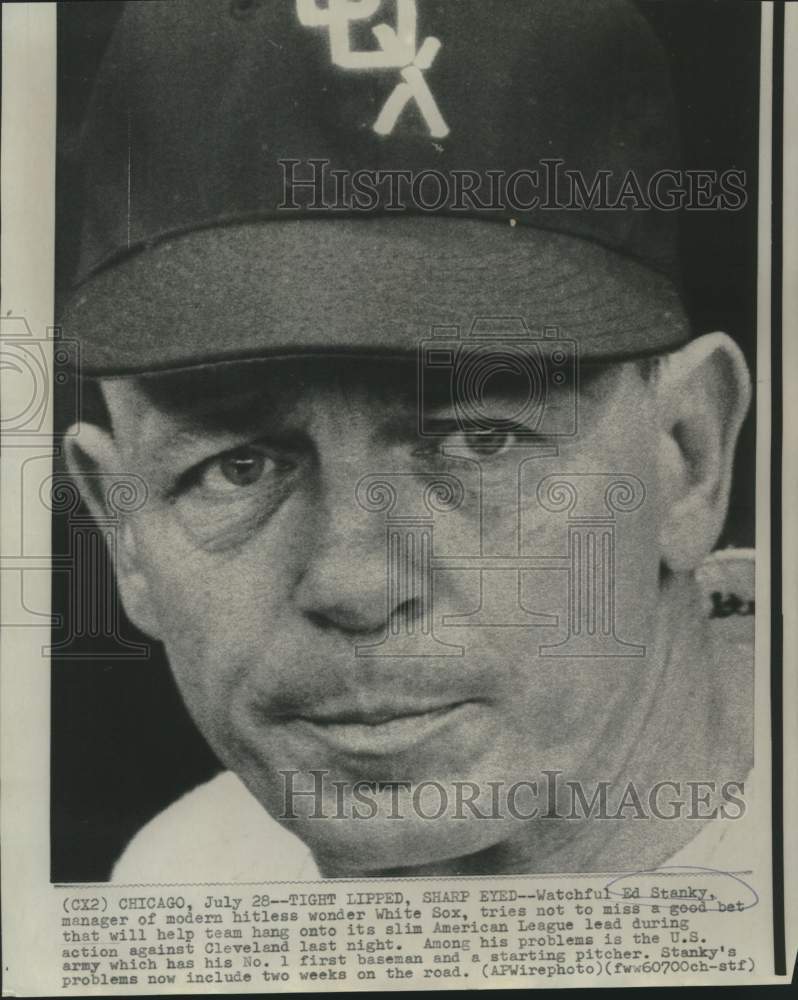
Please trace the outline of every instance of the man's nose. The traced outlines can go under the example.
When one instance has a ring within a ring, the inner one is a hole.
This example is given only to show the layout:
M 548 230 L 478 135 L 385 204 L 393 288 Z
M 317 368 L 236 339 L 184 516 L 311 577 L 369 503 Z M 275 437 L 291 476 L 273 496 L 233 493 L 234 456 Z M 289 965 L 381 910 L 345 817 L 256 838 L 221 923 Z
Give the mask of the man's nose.
M 327 484 L 314 507 L 306 538 L 307 556 L 295 593 L 295 599 L 302 612 L 320 629 L 335 629 L 345 634 L 377 637 L 391 622 L 420 620 L 423 610 L 422 597 L 430 591 L 422 579 L 419 566 L 405 559 L 400 571 L 405 585 L 399 589 L 389 586 L 387 527 L 384 513 L 363 510 L 356 501 L 355 490 L 357 478 L 353 476 L 335 484 Z

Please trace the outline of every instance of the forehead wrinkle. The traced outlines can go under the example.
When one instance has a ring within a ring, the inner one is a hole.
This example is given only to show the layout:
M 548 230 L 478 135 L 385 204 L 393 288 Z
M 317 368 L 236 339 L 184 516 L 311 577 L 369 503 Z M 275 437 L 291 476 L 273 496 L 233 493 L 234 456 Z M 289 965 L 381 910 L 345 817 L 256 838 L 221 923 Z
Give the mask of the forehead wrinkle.
M 301 421 L 307 431 L 314 422 L 322 429 L 336 423 L 339 435 L 345 429 L 347 417 L 362 416 L 390 418 L 403 420 L 416 409 L 415 366 L 363 362 L 354 366 L 350 360 L 326 358 L 324 363 L 276 366 L 249 365 L 217 371 L 212 369 L 107 380 L 102 384 L 115 433 L 126 439 L 136 453 L 156 443 L 170 448 L 189 447 L 204 435 L 241 433 L 256 425 L 269 425 L 276 430 L 285 429 L 288 423 Z
M 276 422 L 290 414 L 298 403 L 297 395 L 283 391 L 271 392 L 266 384 L 246 386 L 198 381 L 194 379 L 180 380 L 173 376 L 168 379 L 143 378 L 124 380 L 109 380 L 103 384 L 103 391 L 111 417 L 113 430 L 117 433 L 129 430 L 136 434 L 146 430 L 160 431 L 178 443 L 203 434 L 242 430 L 254 422 L 269 419 Z
M 272 378 L 266 377 L 257 380 L 243 377 L 235 379 L 229 377 L 214 379 L 189 377 L 184 380 L 173 378 L 163 382 L 139 379 L 139 388 L 149 403 L 178 420 L 190 420 L 204 427 L 211 428 L 219 424 L 226 425 L 255 410 L 260 414 L 268 413 L 273 416 L 290 412 L 296 404 L 298 394 L 287 391 L 285 386 L 274 387 Z
M 224 407 L 226 399 L 237 400 L 247 395 L 254 398 L 271 395 L 287 413 L 300 399 L 329 394 L 331 389 L 345 399 L 363 394 L 383 400 L 407 392 L 410 385 L 415 383 L 415 369 L 413 365 L 396 361 L 389 365 L 373 360 L 330 356 L 322 358 L 276 362 L 247 362 L 234 365 L 226 364 L 181 372 L 139 377 L 136 381 L 149 399 L 170 409 L 186 400 L 220 400 Z

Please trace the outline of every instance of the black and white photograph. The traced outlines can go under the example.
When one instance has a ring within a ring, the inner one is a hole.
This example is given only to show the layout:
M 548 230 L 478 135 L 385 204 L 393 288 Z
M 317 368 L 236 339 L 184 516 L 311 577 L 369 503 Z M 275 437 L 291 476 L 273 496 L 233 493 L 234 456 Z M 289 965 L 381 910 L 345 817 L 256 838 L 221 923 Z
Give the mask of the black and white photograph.
M 37 875 L 52 896 L 46 976 L 63 995 L 322 989 L 404 989 L 785 982 L 783 854 L 778 827 L 782 669 L 771 491 L 779 430 L 773 394 L 779 246 L 774 227 L 776 47 L 784 44 L 784 9 L 737 0 L 97 0 L 31 6 L 52 7 L 49 153 L 51 241 L 40 281 L 52 298 L 46 329 L 4 295 L 3 375 L 44 388 L 2 423 L 19 501 L 3 505 L 22 524 L 16 549 L 4 544 L 5 625 L 39 656 L 35 681 L 45 692 L 36 839 Z
M 100 861 L 130 882 L 182 872 L 210 878 L 340 875 L 487 874 L 606 870 L 663 864 L 700 836 L 703 857 L 730 822 L 709 827 L 695 814 L 695 782 L 712 782 L 713 807 L 738 818 L 753 751 L 753 434 L 738 448 L 755 370 L 757 5 L 688 13 L 685 5 L 444 3 L 398 3 L 394 29 L 366 4 L 310 3 L 77 4 L 62 11 L 64 115 L 59 240 L 64 271 L 63 335 L 77 342 L 84 381 L 79 430 L 66 427 L 66 466 L 98 524 L 114 517 L 112 569 L 121 602 L 105 658 L 88 622 L 81 660 L 72 634 L 54 663 L 55 777 L 54 878 L 101 877 Z M 679 113 L 674 75 L 689 94 L 696 72 L 725 92 L 716 123 Z M 729 41 L 700 69 L 694 22 L 700 16 Z M 677 39 L 692 45 L 693 65 L 667 57 Z M 402 44 L 416 53 L 408 79 L 394 63 Z M 686 115 L 691 146 L 684 157 L 677 125 Z M 125 823 L 156 807 L 140 834 Z M 98 64 L 87 95 L 86 50 Z M 108 487 L 123 481 L 117 512 Z

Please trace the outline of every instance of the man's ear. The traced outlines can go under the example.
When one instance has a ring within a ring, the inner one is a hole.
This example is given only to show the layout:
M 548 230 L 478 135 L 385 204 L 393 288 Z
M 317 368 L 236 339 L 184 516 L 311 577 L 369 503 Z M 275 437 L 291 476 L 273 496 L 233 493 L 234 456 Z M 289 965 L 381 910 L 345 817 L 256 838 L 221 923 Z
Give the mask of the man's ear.
M 111 433 L 97 426 L 83 423 L 78 432 L 67 436 L 65 456 L 69 471 L 79 487 L 83 499 L 96 522 L 100 523 L 112 516 L 117 527 L 115 551 L 111 552 L 114 562 L 117 586 L 127 615 L 138 628 L 156 640 L 159 636 L 159 628 L 150 594 L 148 576 L 142 571 L 132 517 L 112 508 L 109 503 L 109 490 L 123 469 L 118 448 Z
M 702 336 L 667 357 L 655 377 L 660 428 L 659 465 L 663 504 L 659 539 L 662 561 L 673 572 L 695 569 L 713 548 L 723 528 L 727 513 L 736 441 L 750 401 L 751 390 L 748 369 L 740 349 L 726 334 L 717 332 Z

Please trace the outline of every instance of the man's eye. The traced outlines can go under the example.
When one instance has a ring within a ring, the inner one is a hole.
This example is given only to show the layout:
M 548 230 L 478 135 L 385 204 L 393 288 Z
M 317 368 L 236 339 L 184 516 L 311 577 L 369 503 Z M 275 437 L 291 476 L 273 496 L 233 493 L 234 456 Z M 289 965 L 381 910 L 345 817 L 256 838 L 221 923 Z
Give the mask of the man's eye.
M 301 457 L 284 449 L 257 442 L 221 452 L 188 470 L 180 479 L 169 496 L 188 534 L 201 546 L 210 551 L 225 549 L 242 543 L 270 519 L 290 495 L 297 482 L 297 474 L 301 467 Z
M 454 435 L 453 443 L 466 448 L 474 453 L 477 457 L 484 458 L 497 457 L 506 451 L 515 437 L 512 431 L 496 429 L 483 430 L 466 432 L 459 435 Z
M 265 455 L 249 450 L 232 453 L 219 461 L 219 470 L 223 477 L 233 485 L 243 487 L 252 485 L 258 481 L 263 474 L 267 459 Z
M 438 430 L 439 436 L 434 441 L 430 438 L 420 452 L 426 455 L 437 454 L 467 454 L 478 460 L 487 460 L 499 458 L 505 453 L 520 439 L 529 438 L 529 432 L 522 428 L 496 426 L 482 429 L 463 430 L 457 427 L 443 427 Z
M 227 453 L 208 463 L 201 472 L 198 478 L 200 488 L 215 494 L 229 494 L 238 489 L 244 489 L 256 484 L 276 467 L 276 462 L 261 450 L 252 446 L 246 446 Z

